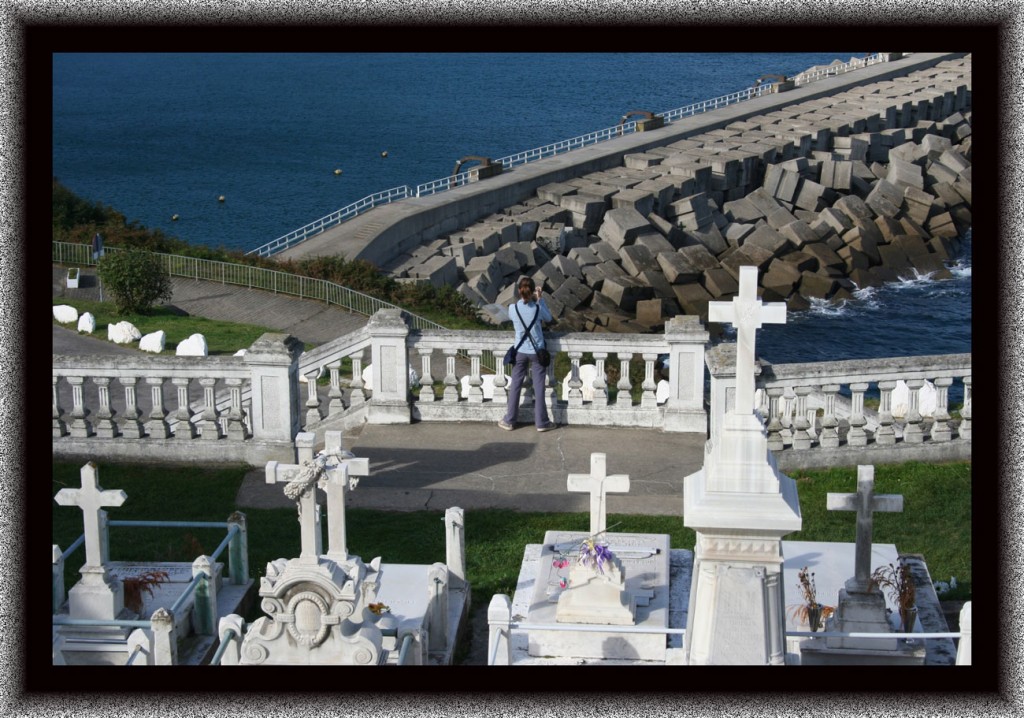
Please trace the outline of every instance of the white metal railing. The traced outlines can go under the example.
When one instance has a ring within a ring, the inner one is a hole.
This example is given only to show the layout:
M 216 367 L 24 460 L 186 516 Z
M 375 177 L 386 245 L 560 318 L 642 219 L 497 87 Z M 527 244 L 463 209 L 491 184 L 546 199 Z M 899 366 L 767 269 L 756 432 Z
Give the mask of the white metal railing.
M 474 169 L 467 172 L 419 184 L 413 192 L 407 185 L 371 195 L 246 253 L 267 257 L 293 246 L 372 207 L 409 197 L 429 196 L 470 182 Z M 506 169 L 587 146 L 635 132 L 637 120 L 625 123 L 501 158 L 495 161 Z M 765 83 L 722 96 L 664 112 L 654 114 L 667 122 L 692 116 L 774 92 L 773 83 Z M 876 53 L 866 58 L 854 59 L 847 63 L 837 63 L 812 73 L 802 73 L 794 78 L 795 84 L 800 85 L 882 62 L 882 56 Z

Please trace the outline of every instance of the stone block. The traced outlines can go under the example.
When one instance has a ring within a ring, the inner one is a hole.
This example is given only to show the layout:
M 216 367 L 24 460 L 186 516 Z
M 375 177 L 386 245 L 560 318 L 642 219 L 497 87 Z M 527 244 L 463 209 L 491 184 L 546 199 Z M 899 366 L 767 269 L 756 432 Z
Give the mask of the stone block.
M 728 244 L 716 226 L 713 223 L 707 230 L 687 231 L 684 233 L 685 237 L 685 242 L 684 247 L 695 244 L 699 244 L 703 246 L 712 254 L 717 256 L 728 249 Z
M 668 282 L 674 284 L 698 281 L 702 275 L 704 269 L 699 267 L 686 256 L 679 252 L 658 254 L 657 258 L 658 264 Z M 714 264 L 717 265 L 717 259 Z
M 922 192 L 914 197 L 917 201 L 922 202 L 928 198 L 929 204 L 934 203 L 940 205 L 942 209 L 952 209 L 965 203 L 963 196 L 959 193 L 954 185 L 946 182 L 933 184 L 929 189 L 930 193 L 926 192 Z M 923 220 L 918 222 L 923 224 Z
M 889 163 L 885 179 L 892 184 L 902 190 L 907 187 L 913 187 L 919 189 L 924 189 L 924 180 L 922 167 L 916 164 L 897 158 L 892 158 Z
M 646 169 L 661 164 L 665 157 L 659 155 L 644 153 L 632 153 L 624 155 L 623 159 L 623 163 L 626 168 L 633 169 Z
M 784 207 L 780 206 L 769 214 L 766 219 L 768 226 L 774 229 L 778 229 L 796 220 L 796 217 L 788 210 Z
M 683 232 L 670 221 L 653 212 L 645 216 L 653 228 L 658 232 L 676 249 L 684 245 L 685 239 Z
M 802 250 L 815 257 L 818 261 L 820 270 L 830 267 L 837 268 L 845 268 L 845 263 L 841 257 L 833 249 L 823 242 L 811 244 L 806 244 Z
M 952 215 L 948 212 L 943 212 L 930 218 L 925 225 L 928 231 L 932 236 L 936 236 L 950 238 L 954 238 L 958 236 L 959 232 L 953 219 Z
M 761 278 L 761 286 L 778 294 L 783 298 L 788 297 L 800 280 L 801 272 L 796 266 L 781 259 L 776 258 L 770 263 L 767 270 Z
M 849 192 L 851 189 L 851 181 L 853 174 L 853 163 L 845 160 L 834 160 L 830 159 L 822 162 L 820 171 L 819 180 L 822 185 L 838 191 Z
M 800 294 L 807 298 L 814 298 L 825 299 L 830 298 L 838 285 L 835 279 L 820 272 L 808 272 L 806 271 L 801 274 L 801 278 L 799 284 L 799 290 Z
M 593 250 L 591 247 L 578 247 L 570 250 L 567 256 L 577 264 L 581 271 L 587 266 L 598 264 L 602 261 Z
M 459 269 L 464 269 L 470 260 L 476 256 L 477 247 L 475 243 L 462 243 L 452 244 L 444 248 L 443 253 L 454 258 Z
M 481 272 L 469 278 L 466 283 L 467 287 L 475 292 L 484 299 L 487 304 L 495 302 L 500 286 L 499 282 L 501 278 L 493 278 L 489 276 L 487 272 Z
M 635 189 L 623 189 L 611 197 L 611 209 L 631 208 L 635 210 L 645 217 L 654 211 L 655 197 L 652 192 Z
M 890 244 L 880 245 L 878 249 L 881 260 L 881 265 L 897 272 L 909 268 L 911 265 L 910 261 L 905 252 L 898 243 L 894 241 Z
M 694 186 L 695 192 L 708 192 L 711 188 L 711 182 L 712 170 L 710 165 L 702 163 L 692 158 L 684 158 L 682 161 L 672 162 L 672 158 L 667 158 L 664 163 L 669 166 L 670 175 L 691 179 L 694 181 Z
M 770 227 L 763 225 L 758 227 L 746 237 L 740 247 L 746 249 L 755 246 L 764 248 L 774 256 L 783 253 L 785 250 L 793 248 L 786 236 L 784 236 Z
M 541 222 L 537 220 L 526 219 L 521 221 L 517 222 L 517 233 L 520 241 L 535 242 Z
M 636 321 L 645 326 L 652 329 L 664 323 L 663 316 L 663 301 L 660 297 L 654 299 L 638 301 L 636 307 Z
M 458 281 L 458 267 L 455 257 L 442 255 L 438 255 L 428 259 L 425 263 L 410 268 L 409 276 L 426 280 L 435 287 L 454 286 Z
M 576 309 L 590 298 L 592 291 L 589 287 L 579 280 L 574 277 L 569 277 L 556 291 L 552 293 L 552 297 L 560 303 L 565 309 L 572 310 Z
M 753 223 L 766 216 L 755 204 L 745 197 L 744 198 L 723 203 L 722 209 L 724 214 L 731 222 L 744 223 Z
M 801 250 L 797 250 L 786 254 L 779 258 L 781 260 L 793 265 L 801 273 L 807 271 L 814 272 L 818 270 L 820 263 L 817 257 L 810 253 Z
M 544 268 L 546 274 L 550 276 L 550 272 L 546 271 L 550 268 L 565 277 L 572 277 L 578 279 L 583 279 L 582 271 L 579 266 L 574 260 L 562 255 L 555 255 L 552 259 Z
M 655 256 L 662 253 L 673 253 L 678 249 L 659 233 L 652 232 L 648 233 L 639 234 L 634 241 L 634 246 L 641 246 L 645 247 Z M 679 237 L 683 238 L 681 232 Z
M 880 239 L 879 244 L 888 243 L 892 241 L 895 236 L 905 233 L 900 222 L 889 217 L 878 217 L 875 221 L 875 225 L 879 231 Z
M 726 296 L 730 296 L 738 293 L 738 280 L 734 275 L 722 267 L 716 267 L 705 270 L 702 281 L 702 285 L 712 297 L 716 299 Z
M 733 222 L 725 226 L 724 236 L 730 246 L 737 246 L 742 243 L 743 239 L 751 233 L 758 225 Z
M 716 298 L 697 282 L 687 284 L 673 285 L 673 291 L 680 307 L 686 315 L 697 316 L 707 318 L 709 302 Z
M 657 268 L 642 270 L 636 278 L 654 291 L 655 298 L 674 299 L 672 286 L 664 274 Z
M 597 233 L 600 238 L 611 245 L 614 249 L 618 250 L 627 245 L 632 244 L 638 233 L 656 231 L 647 219 L 635 209 L 631 208 L 612 209 L 606 213 Z
M 784 238 L 791 244 L 793 248 L 800 249 L 806 244 L 820 241 L 820 237 L 805 221 L 799 220 L 795 220 L 794 222 L 784 225 L 778 229 L 777 233 Z
M 781 165 L 769 165 L 765 171 L 765 177 L 762 187 L 776 199 L 791 204 L 795 202 L 801 178 L 799 172 L 786 169 Z
M 654 199 L 654 206 L 652 211 L 655 212 L 661 216 L 665 216 L 665 212 L 668 206 L 672 201 L 679 188 L 679 183 L 668 178 L 657 178 L 643 181 L 633 187 L 633 191 L 640 191 L 651 194 Z
M 781 206 L 775 198 L 763 187 L 759 187 L 746 196 L 745 199 L 754 204 L 758 211 L 765 217 L 769 216 L 773 212 Z
M 909 256 L 911 262 L 915 269 L 921 274 L 925 274 L 945 271 L 946 268 L 941 258 L 934 254 L 926 253 L 924 254 L 917 254 Z
M 572 226 L 582 229 L 587 232 L 596 232 L 604 220 L 606 208 L 606 203 L 603 197 L 598 197 L 591 194 L 584 194 L 582 192 L 575 195 L 567 195 L 562 197 L 560 205 L 572 212 Z
M 534 240 L 530 242 L 530 249 L 533 256 L 533 266 L 542 267 L 550 261 L 552 257 L 552 254 Z
M 554 204 L 561 205 L 561 200 L 563 196 L 572 195 L 578 193 L 578 188 L 564 183 L 552 183 L 543 186 L 537 189 L 537 197 L 547 202 Z
M 833 209 L 837 209 L 847 215 L 851 220 L 855 221 L 859 219 L 867 221 L 873 221 L 875 216 L 870 207 L 860 198 L 855 195 L 849 195 L 842 197 L 833 204 Z
M 915 236 L 924 239 L 930 238 L 928 232 L 924 229 L 922 225 L 916 222 L 910 216 L 901 216 L 899 221 L 903 228 L 905 234 Z
M 154 353 L 160 353 L 164 350 L 166 342 L 166 332 L 160 330 L 147 334 L 141 337 L 139 341 L 139 349 L 143 351 Z
M 198 356 L 203 357 L 208 356 L 208 348 L 205 336 L 199 333 L 195 333 L 186 339 L 178 343 L 175 352 L 176 356 Z
M 633 277 L 623 276 L 621 277 L 609 277 L 605 279 L 600 292 L 616 304 L 618 308 L 630 313 L 635 312 L 637 301 L 653 298 L 653 289 Z
M 603 240 L 593 241 L 587 246 L 604 262 L 613 261 L 618 261 L 619 257 L 618 248 Z
M 829 193 L 826 187 L 809 179 L 805 179 L 800 183 L 800 187 L 794 202 L 795 206 L 813 212 L 817 212 L 824 208 L 828 205 Z
M 469 286 L 468 282 L 462 282 L 457 286 L 456 291 L 463 296 L 473 305 L 478 307 L 489 303 L 486 297 L 485 297 L 476 290 Z
M 837 253 L 844 261 L 847 273 L 856 268 L 867 269 L 871 266 L 869 258 L 863 253 L 847 245 L 839 249 Z
M 659 266 L 655 255 L 650 250 L 643 246 L 638 245 L 624 246 L 620 251 L 621 263 L 623 268 L 631 275 L 636 277 L 640 272 Z

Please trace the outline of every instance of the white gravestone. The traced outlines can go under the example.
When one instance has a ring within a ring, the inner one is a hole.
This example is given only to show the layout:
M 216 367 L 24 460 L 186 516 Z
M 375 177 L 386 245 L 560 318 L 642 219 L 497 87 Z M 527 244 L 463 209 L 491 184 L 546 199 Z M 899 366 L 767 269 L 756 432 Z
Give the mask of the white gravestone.
M 773 455 L 768 451 L 766 434 L 754 411 L 755 331 L 765 323 L 785 323 L 785 310 L 783 303 L 764 304 L 756 298 L 757 267 L 740 267 L 739 295 L 730 302 L 709 303 L 709 320 L 733 323 L 737 329 L 735 406 L 724 415 L 720 435 L 706 444 L 704 468 L 684 480 L 684 524 L 697 532 L 684 650 L 688 664 L 748 665 L 782 665 L 785 661 L 785 637 L 784 588 L 781 583 L 782 537 L 801 528 L 802 523 L 795 481 L 779 474 Z

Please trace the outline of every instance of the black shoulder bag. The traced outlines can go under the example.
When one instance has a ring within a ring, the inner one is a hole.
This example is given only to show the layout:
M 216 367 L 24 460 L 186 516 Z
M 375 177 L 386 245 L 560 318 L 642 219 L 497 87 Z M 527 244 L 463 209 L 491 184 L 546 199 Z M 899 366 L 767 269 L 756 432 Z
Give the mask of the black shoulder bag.
M 515 364 L 518 350 L 524 341 L 528 338 L 532 339 L 530 332 L 539 315 L 539 307 L 533 319 L 526 328 L 524 336 L 515 346 L 511 346 L 504 357 L 503 363 L 506 365 L 511 365 Z M 521 323 L 522 321 L 521 315 L 518 310 L 518 306 L 514 306 Z
M 549 366 L 551 358 L 550 353 L 545 347 L 538 348 L 531 335 L 530 330 L 539 316 L 540 310 L 539 305 L 534 317 L 526 331 L 524 338 L 528 338 L 533 346 L 535 350 L 538 361 L 543 368 Z M 521 315 L 518 310 L 518 306 L 516 306 L 516 312 L 522 322 Z M 515 361 L 513 353 L 513 363 Z

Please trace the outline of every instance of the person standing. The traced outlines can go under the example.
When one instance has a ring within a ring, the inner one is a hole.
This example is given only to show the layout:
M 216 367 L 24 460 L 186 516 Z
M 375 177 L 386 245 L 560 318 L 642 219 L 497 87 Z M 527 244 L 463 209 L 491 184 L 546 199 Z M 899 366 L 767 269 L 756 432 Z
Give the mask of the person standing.
M 518 280 L 519 299 L 508 307 L 515 331 L 516 360 L 513 366 L 506 413 L 497 426 L 505 430 L 512 430 L 515 426 L 519 409 L 521 389 L 529 367 L 532 372 L 534 399 L 534 417 L 537 431 L 544 432 L 556 427 L 550 422 L 544 397 L 544 391 L 547 369 L 537 360 L 537 350 L 545 346 L 543 334 L 542 323 L 553 318 L 544 300 L 541 289 L 536 286 L 532 278 L 524 276 Z

